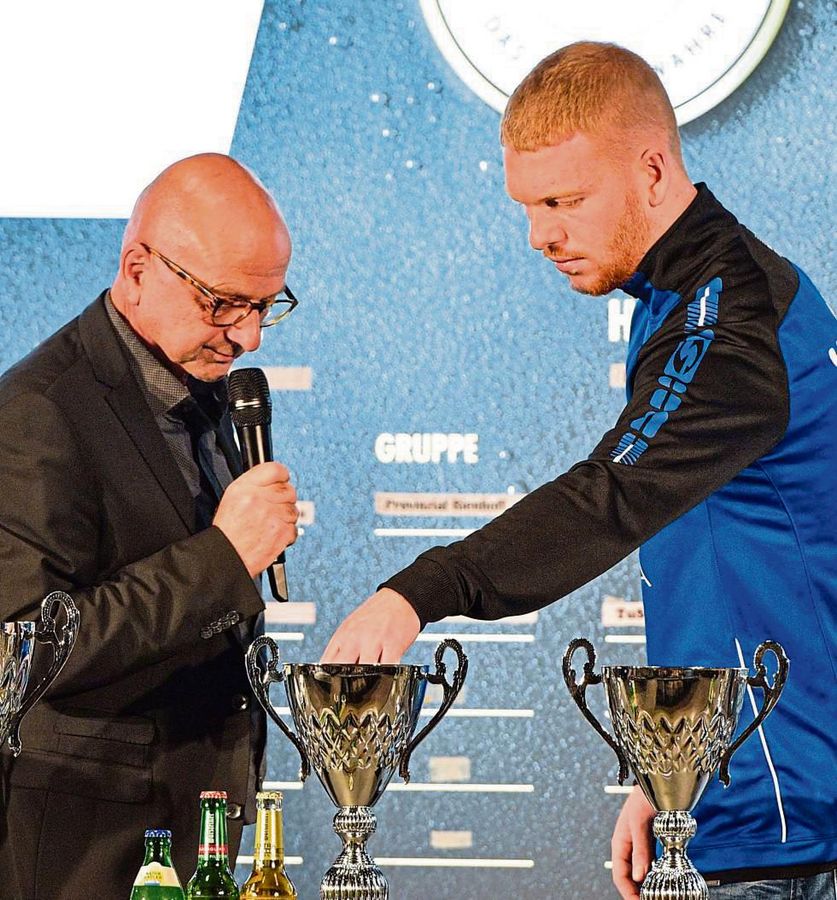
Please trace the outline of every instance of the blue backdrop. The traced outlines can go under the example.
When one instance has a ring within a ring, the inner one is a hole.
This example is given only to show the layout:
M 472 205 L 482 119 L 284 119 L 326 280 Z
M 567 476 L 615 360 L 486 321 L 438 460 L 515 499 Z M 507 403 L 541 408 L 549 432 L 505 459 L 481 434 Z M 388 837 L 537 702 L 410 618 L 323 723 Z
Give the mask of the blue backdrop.
M 525 217 L 504 195 L 497 113 L 471 92 L 445 63 L 425 26 L 417 1 L 332 0 L 328 3 L 266 2 L 231 151 L 261 177 L 280 202 L 296 244 L 288 280 L 302 304 L 289 320 L 270 332 L 247 364 L 301 368 L 311 387 L 274 393 L 274 445 L 315 514 L 287 559 L 293 598 L 302 603 L 272 625 L 287 660 L 315 661 L 336 623 L 383 579 L 441 536 L 399 536 L 398 528 L 477 528 L 482 518 L 386 516 L 375 513 L 375 492 L 507 493 L 530 490 L 585 456 L 615 419 L 624 400 L 617 378 L 626 343 L 608 338 L 608 300 L 573 295 L 551 266 L 528 248 Z M 605 664 L 641 660 L 641 627 L 602 623 L 605 597 L 637 601 L 640 578 L 631 558 L 561 602 L 521 622 L 431 625 L 432 641 L 446 633 L 464 634 L 472 669 L 458 716 L 444 721 L 413 758 L 413 791 L 389 791 L 378 805 L 379 828 L 369 848 L 384 864 L 394 898 L 450 897 L 605 898 L 613 895 L 607 870 L 610 831 L 621 801 L 610 752 L 570 705 L 559 671 L 566 642 L 580 633 L 594 638 Z M 793 3 L 772 49 L 746 83 L 712 111 L 683 127 L 684 154 L 693 180 L 702 180 L 761 238 L 805 268 L 827 297 L 834 298 L 833 216 L 835 7 L 827 0 Z M 124 221 L 75 219 L 0 219 L 0 366 L 3 370 L 81 309 L 113 279 Z M 300 790 L 292 747 L 271 727 L 268 778 L 285 789 L 286 850 L 302 897 L 315 897 L 320 876 L 340 848 L 330 828 L 333 809 L 315 779 Z M 386 432 L 478 434 L 478 462 L 384 463 L 374 453 L 376 437 Z M 430 663 L 435 644 L 423 640 L 410 651 L 408 662 Z M 292 373 L 275 373 L 276 385 L 289 387 Z

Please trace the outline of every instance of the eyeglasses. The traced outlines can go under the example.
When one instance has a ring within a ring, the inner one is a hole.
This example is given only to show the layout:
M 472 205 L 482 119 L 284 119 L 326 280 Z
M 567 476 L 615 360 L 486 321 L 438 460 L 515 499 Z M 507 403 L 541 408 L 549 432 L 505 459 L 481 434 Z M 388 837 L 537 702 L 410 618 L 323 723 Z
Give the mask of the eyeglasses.
M 159 259 L 175 274 L 194 288 L 211 303 L 211 307 L 206 307 L 198 301 L 201 306 L 209 312 L 212 326 L 226 328 L 241 323 L 255 309 L 260 317 L 260 328 L 267 328 L 287 317 L 298 304 L 298 300 L 286 285 L 280 293 L 254 301 L 225 299 L 217 296 L 208 286 L 154 248 L 144 243 L 139 243 L 146 251 Z

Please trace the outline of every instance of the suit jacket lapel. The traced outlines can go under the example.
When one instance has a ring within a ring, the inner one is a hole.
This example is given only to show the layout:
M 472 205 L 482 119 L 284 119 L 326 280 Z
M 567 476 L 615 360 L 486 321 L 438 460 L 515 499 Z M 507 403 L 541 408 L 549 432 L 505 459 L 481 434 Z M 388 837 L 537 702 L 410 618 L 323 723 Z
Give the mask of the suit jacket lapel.
M 183 476 L 176 463 L 133 375 L 129 371 L 124 382 L 111 390 L 106 399 L 132 440 L 165 494 L 175 507 L 186 528 L 192 533 L 195 529 L 195 519 L 194 502 Z
M 128 363 L 123 347 L 109 320 L 104 304 L 105 296 L 104 292 L 80 317 L 79 328 L 82 342 L 98 379 L 105 386 L 104 397 L 132 440 L 141 456 L 166 496 L 173 505 L 189 533 L 195 533 L 194 503 L 185 481 L 170 451 Z
M 225 457 L 231 474 L 234 480 L 243 473 L 243 466 L 240 452 L 233 436 L 233 428 L 229 412 L 225 412 L 222 418 L 220 426 L 217 433 L 219 446 Z

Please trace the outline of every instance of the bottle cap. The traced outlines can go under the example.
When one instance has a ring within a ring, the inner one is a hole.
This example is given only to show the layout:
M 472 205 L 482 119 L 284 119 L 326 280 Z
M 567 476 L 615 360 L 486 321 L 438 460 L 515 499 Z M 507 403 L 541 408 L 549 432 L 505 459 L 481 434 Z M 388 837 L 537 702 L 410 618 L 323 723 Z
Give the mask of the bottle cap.
M 220 799 L 227 800 L 227 791 L 202 791 L 200 794 L 200 800 L 211 799 Z
M 167 829 L 147 829 L 145 832 L 145 838 L 163 838 L 171 840 L 172 832 Z
M 283 797 L 282 793 L 278 791 L 259 791 L 256 795 L 257 804 L 261 804 L 263 806 L 275 806 L 281 809 Z

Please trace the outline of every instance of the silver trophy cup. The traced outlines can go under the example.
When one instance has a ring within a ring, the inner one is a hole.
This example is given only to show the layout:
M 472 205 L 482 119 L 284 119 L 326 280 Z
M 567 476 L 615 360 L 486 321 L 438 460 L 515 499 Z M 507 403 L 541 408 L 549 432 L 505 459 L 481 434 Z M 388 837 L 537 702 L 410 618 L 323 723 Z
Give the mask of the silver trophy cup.
M 761 724 L 777 702 L 786 681 L 789 663 L 781 645 L 767 640 L 757 647 L 754 658 L 755 676 L 743 668 L 602 666 L 601 675 L 594 672 L 596 657 L 592 644 L 584 638 L 571 641 L 563 660 L 563 675 L 572 697 L 590 723 L 614 751 L 619 761 L 619 785 L 627 778 L 629 764 L 640 787 L 657 813 L 652 827 L 664 850 L 644 879 L 640 894 L 641 900 L 708 900 L 707 884 L 688 858 L 685 847 L 696 832 L 696 823 L 691 813 L 716 769 L 724 786 L 730 784 L 729 765 L 732 755 Z M 586 687 L 603 682 L 609 705 L 615 738 L 608 733 L 586 705 Z M 744 694 L 748 684 L 763 691 L 763 705 L 749 726 L 733 741 Z M 571 659 L 579 648 L 586 652 L 582 681 L 577 682 Z M 771 686 L 762 660 L 766 652 L 773 653 L 779 666 Z
M 247 652 L 247 672 L 252 687 L 264 709 L 295 746 L 301 756 L 301 777 L 304 782 L 312 767 L 338 811 L 332 827 L 343 840 L 343 850 L 321 881 L 320 894 L 322 900 L 388 900 L 388 886 L 384 875 L 366 851 L 365 843 L 376 829 L 376 818 L 372 810 L 397 769 L 406 783 L 410 779 L 409 764 L 412 752 L 439 722 L 460 692 L 469 663 L 459 643 L 449 638 L 441 642 L 435 653 L 436 672 L 430 673 L 427 666 L 279 664 L 277 645 L 270 637 L 262 636 L 256 639 Z M 442 685 L 443 701 L 427 725 L 414 736 L 427 683 Z M 290 730 L 269 701 L 269 687 L 272 682 L 284 682 L 296 733 Z M 458 665 L 449 684 L 443 655 L 449 647 L 458 657 Z
M 61 671 L 73 647 L 78 633 L 79 613 L 72 599 L 68 594 L 58 591 L 49 594 L 42 602 L 40 621 L 0 622 L 0 746 L 7 740 L 15 757 L 21 753 L 20 729 L 21 721 Z M 53 652 L 52 662 L 39 683 L 27 693 L 27 688 L 36 642 L 49 644 Z M 66 621 L 59 634 L 55 619 L 56 606 L 63 608 Z

